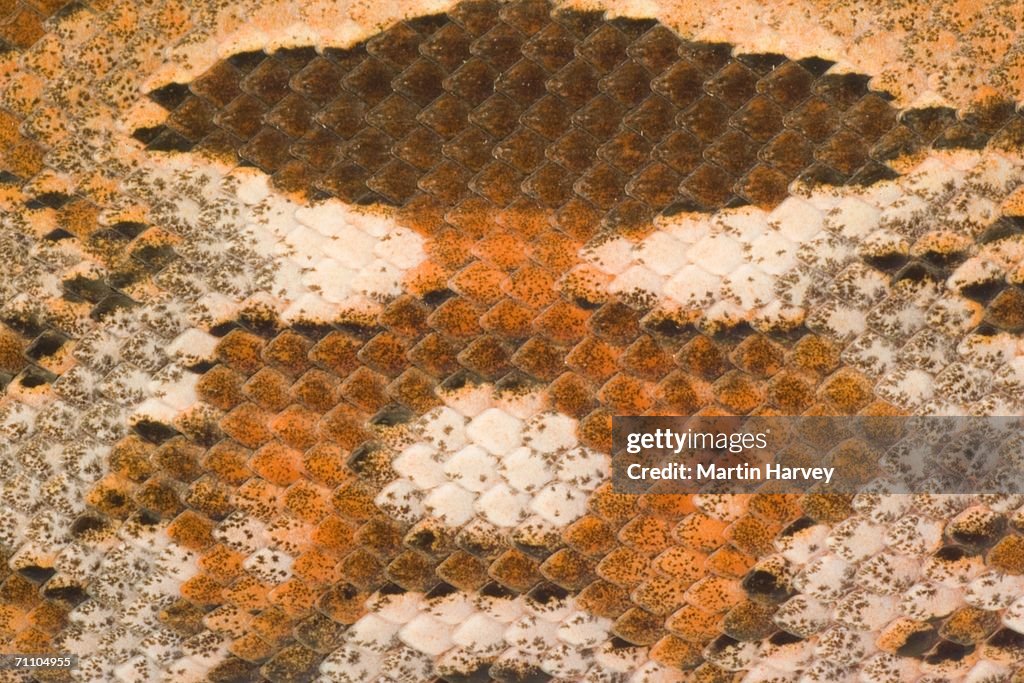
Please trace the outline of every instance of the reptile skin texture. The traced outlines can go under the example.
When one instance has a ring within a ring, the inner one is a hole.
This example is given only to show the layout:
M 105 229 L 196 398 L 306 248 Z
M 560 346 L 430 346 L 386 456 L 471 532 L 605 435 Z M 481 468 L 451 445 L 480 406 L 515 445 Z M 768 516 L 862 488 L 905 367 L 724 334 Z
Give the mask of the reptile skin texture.
M 1024 495 L 835 494 L 623 495 L 609 481 L 613 415 L 1024 415 L 1024 23 L 1018 2 L 622 2 L 563 4 L 537 0 L 384 3 L 266 0 L 0 0 L 0 654 L 76 655 L 74 670 L 0 670 L 0 681 L 499 683 L 1024 681 Z

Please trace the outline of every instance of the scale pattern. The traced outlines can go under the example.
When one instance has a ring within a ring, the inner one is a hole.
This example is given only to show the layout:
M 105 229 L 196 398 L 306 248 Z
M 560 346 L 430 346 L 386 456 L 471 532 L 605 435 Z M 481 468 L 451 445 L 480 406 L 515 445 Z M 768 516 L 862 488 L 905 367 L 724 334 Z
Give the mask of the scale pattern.
M 623 496 L 606 481 L 613 414 L 1019 414 L 1024 412 L 1024 125 L 1010 89 L 973 98 L 961 112 L 939 104 L 902 109 L 866 75 L 839 73 L 830 59 L 765 53 L 671 30 L 666 24 L 518 0 L 453 4 L 443 13 L 367 19 L 363 8 L 328 2 L 284 10 L 269 4 L 254 36 L 237 38 L 255 8 L 204 3 L 0 3 L 0 72 L 8 75 L 0 100 L 0 479 L 0 652 L 76 653 L 82 664 L 75 672 L 37 672 L 36 680 L 513 681 L 1023 680 L 1024 661 L 1024 496 Z
M 272 176 L 279 188 L 361 204 L 384 203 L 420 210 L 450 210 L 470 198 L 500 207 L 519 202 L 557 210 L 570 202 L 598 210 L 611 225 L 648 223 L 655 214 L 746 205 L 774 206 L 787 196 L 789 183 L 867 185 L 896 175 L 885 162 L 923 148 L 982 148 L 993 134 L 1015 141 L 1024 135 L 1024 126 L 1009 103 L 990 103 L 961 122 L 952 108 L 934 107 L 912 111 L 898 120 L 887 93 L 869 90 L 867 75 L 829 73 L 832 62 L 817 58 L 792 61 L 780 54 L 733 54 L 732 45 L 685 41 L 655 20 L 603 19 L 601 12 L 553 11 L 548 4 L 537 2 L 506 7 L 485 3 L 460 5 L 450 13 L 403 22 L 350 49 L 299 49 L 240 53 L 214 66 L 189 85 L 173 83 L 149 92 L 149 98 L 169 111 L 166 122 L 134 132 L 150 151 L 206 150 L 251 164 Z

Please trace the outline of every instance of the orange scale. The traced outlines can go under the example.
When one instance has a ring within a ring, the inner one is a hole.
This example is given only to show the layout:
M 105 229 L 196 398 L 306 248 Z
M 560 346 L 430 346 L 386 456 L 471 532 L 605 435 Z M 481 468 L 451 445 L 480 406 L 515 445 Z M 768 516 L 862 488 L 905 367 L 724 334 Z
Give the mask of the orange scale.
M 336 554 L 342 553 L 351 548 L 355 535 L 355 529 L 342 519 L 334 515 L 330 515 L 322 520 L 313 532 L 310 540 L 319 547 Z
M 271 540 L 270 545 L 275 548 L 291 554 L 296 554 L 304 551 L 311 546 L 311 539 L 315 528 L 310 524 L 286 515 L 282 515 L 271 522 L 267 529 L 268 536 Z
M 526 259 L 526 253 L 525 246 L 520 236 L 514 231 L 499 232 L 489 235 L 476 242 L 471 249 L 473 254 L 501 270 L 511 271 L 523 264 Z
M 135 482 L 145 481 L 153 472 L 153 465 L 149 459 L 155 447 L 133 434 L 120 440 L 112 450 L 109 461 L 111 471 Z M 0 367 L 3 367 L 3 361 L 0 357 Z M 0 347 L 0 356 L 2 356 L 3 351 Z M 4 330 L 0 330 L 1 338 Z M 0 346 L 2 346 L 2 339 L 0 339 Z
M 728 523 L 710 518 L 702 513 L 693 513 L 677 525 L 673 531 L 673 535 L 679 542 L 688 547 L 704 552 L 712 552 L 724 543 L 723 536 L 727 527 Z
M 631 519 L 637 514 L 640 497 L 635 495 L 619 493 L 613 490 L 611 483 L 606 483 L 597 489 L 592 495 L 589 501 L 589 509 L 616 528 Z
M 621 542 L 635 549 L 645 553 L 658 553 L 666 549 L 670 542 L 670 529 L 668 523 L 663 520 L 648 515 L 642 515 L 635 518 L 622 527 L 619 532 L 618 537 Z
M 670 616 L 665 625 L 668 630 L 683 639 L 692 642 L 705 642 L 721 634 L 721 628 L 723 620 L 723 615 L 706 611 L 692 605 L 686 605 Z
M 222 440 L 208 451 L 203 460 L 203 466 L 215 474 L 222 480 L 228 483 L 238 485 L 243 483 L 253 475 L 248 466 L 248 462 L 251 457 L 251 451 L 240 444 L 230 440 Z
M 703 553 L 679 546 L 674 546 L 669 548 L 654 560 L 654 567 L 668 575 L 692 583 L 708 573 L 705 567 L 707 556 Z
M 37 607 L 27 614 L 27 620 L 30 625 L 47 633 L 55 633 L 64 627 L 67 623 L 67 619 L 69 610 L 61 603 L 45 602 Z
M 222 602 L 233 605 L 245 610 L 257 610 L 266 608 L 269 604 L 268 595 L 271 588 L 250 575 L 246 574 L 240 577 L 228 588 L 223 589 Z
M 461 297 L 453 297 L 448 299 L 437 308 L 428 318 L 428 324 L 435 330 L 441 333 L 457 339 L 469 339 L 478 335 L 481 331 L 479 320 L 482 311 L 478 310 L 469 300 Z
M 532 320 L 534 316 L 534 312 L 531 308 L 510 299 L 502 299 L 480 317 L 480 324 L 486 330 L 505 338 L 518 339 L 530 336 Z
M 503 289 L 505 293 L 532 308 L 540 308 L 551 303 L 557 296 L 554 278 L 545 270 L 538 266 L 526 265 L 512 273 L 503 283 Z
M 277 442 L 271 442 L 264 446 L 255 453 L 249 464 L 250 468 L 258 475 L 270 482 L 279 486 L 287 486 L 295 482 L 301 477 L 302 469 L 302 452 Z
M 246 399 L 241 389 L 246 379 L 244 375 L 225 366 L 216 366 L 203 375 L 196 387 L 201 398 L 215 407 L 223 411 L 228 411 Z
M 126 518 L 132 511 L 131 497 L 133 486 L 130 481 L 118 475 L 109 474 L 94 485 L 86 497 L 86 502 L 108 515 L 121 519 Z
M 625 612 L 632 604 L 629 597 L 628 592 L 625 588 L 603 580 L 596 580 L 581 591 L 576 599 L 579 607 L 599 617 L 613 619 Z
M 802 497 L 796 494 L 756 494 L 750 499 L 749 512 L 765 520 L 784 524 L 794 520 L 801 516 L 802 512 L 801 501 Z
M 369 594 L 350 584 L 341 584 L 333 587 L 323 594 L 317 603 L 317 608 L 334 621 L 344 624 L 351 624 L 355 622 L 366 613 L 365 603 Z
M 619 373 L 611 378 L 599 391 L 598 396 L 601 401 L 617 414 L 626 415 L 642 415 L 653 406 L 654 387 L 650 382 L 645 382 L 627 374 Z
M 746 553 L 758 556 L 771 553 L 774 547 L 773 542 L 776 535 L 781 529 L 781 525 L 763 520 L 751 515 L 745 515 L 732 523 L 726 531 L 725 538 L 740 550 Z
M 213 543 L 212 532 L 215 524 L 204 516 L 187 509 L 170 523 L 167 530 L 168 535 L 177 543 L 189 549 L 200 551 Z
M 244 384 L 242 390 L 244 395 L 249 399 L 267 410 L 275 412 L 283 409 L 288 404 L 291 383 L 288 377 L 281 372 L 269 367 L 263 367 Z
M 7 605 L 29 610 L 38 605 L 40 601 L 40 595 L 37 585 L 18 573 L 12 573 L 5 579 L 0 587 L 0 601 Z
M 233 500 L 234 488 L 224 483 L 211 476 L 203 476 L 190 486 L 185 502 L 189 507 L 214 519 L 221 519 L 229 514 L 234 508 Z
M 343 577 L 337 554 L 318 548 L 312 548 L 302 553 L 293 563 L 292 572 L 295 577 L 311 585 L 321 585 L 341 581 Z
M 590 311 L 574 304 L 563 300 L 557 300 L 543 311 L 534 321 L 534 328 L 541 334 L 558 343 L 565 344 L 575 344 L 584 338 L 588 333 L 587 324 L 590 318 Z
M 299 617 L 307 614 L 314 609 L 319 593 L 312 586 L 301 580 L 294 578 L 279 585 L 269 592 L 268 597 L 271 603 L 282 610 L 290 617 Z
M 219 425 L 226 434 L 245 446 L 251 448 L 257 448 L 272 438 L 272 434 L 267 426 L 273 415 L 252 403 L 244 403 L 233 410 L 220 420 Z
M 597 566 L 596 571 L 597 575 L 603 579 L 612 583 L 623 586 L 630 586 L 641 583 L 652 575 L 653 571 L 648 557 L 644 554 L 627 547 L 620 547 L 606 555 Z
M 291 385 L 289 393 L 293 400 L 298 401 L 315 413 L 324 413 L 331 409 L 335 403 L 334 394 L 338 384 L 338 378 L 327 372 L 316 368 L 312 368 L 304 373 Z
M 239 509 L 264 521 L 268 521 L 279 515 L 282 511 L 283 489 L 265 480 L 253 477 L 239 488 L 236 495 L 236 505 Z
M 261 662 L 274 654 L 277 649 L 277 645 L 268 642 L 255 633 L 248 633 L 234 640 L 228 648 L 230 652 L 241 659 L 250 662 Z
M 384 581 L 384 564 L 373 554 L 365 550 L 358 548 L 341 559 L 338 566 L 345 582 L 353 585 L 363 590 L 371 590 Z
M 552 409 L 577 419 L 585 417 L 597 407 L 593 388 L 587 380 L 571 372 L 564 372 L 547 387 L 547 403 Z
M 576 551 L 586 555 L 600 557 L 613 548 L 616 544 L 615 535 L 606 523 L 596 516 L 586 515 L 570 525 L 562 534 L 563 540 Z
M 744 599 L 745 595 L 738 580 L 715 576 L 708 576 L 693 584 L 686 592 L 685 598 L 686 602 L 707 611 L 717 613 L 723 612 L 736 605 Z
M 645 496 L 640 497 L 640 508 L 655 515 L 666 517 L 670 519 L 680 519 L 691 513 L 696 511 L 692 496 L 684 494 L 661 494 L 657 495 Z
M 332 332 L 326 336 L 315 345 L 309 353 L 310 360 L 337 376 L 344 376 L 351 372 L 359 366 L 357 354 L 362 342 L 341 332 Z
M 685 604 L 684 596 L 690 585 L 687 580 L 663 575 L 657 575 L 644 582 L 631 592 L 631 597 L 634 603 L 648 611 L 658 615 L 667 615 L 681 607 Z
M 318 428 L 320 438 L 334 442 L 345 449 L 351 450 L 369 438 L 369 434 L 364 427 L 365 415 L 355 408 L 344 405 L 339 405 L 321 418 Z
M 27 627 L 18 633 L 8 644 L 12 652 L 17 653 L 46 653 L 50 648 L 50 636 L 42 630 L 32 627 Z
M 29 623 L 26 612 L 11 605 L 0 605 L 0 637 L 6 639 L 12 637 L 23 629 L 27 627 Z
M 742 578 L 755 564 L 755 558 L 745 554 L 735 547 L 728 545 L 724 545 L 709 555 L 706 566 L 708 571 L 718 575 L 735 578 Z
M 573 265 L 579 261 L 579 250 L 583 244 L 556 230 L 547 230 L 539 235 L 531 244 L 531 255 L 533 260 L 548 270 L 559 273 L 567 272 Z
M 252 333 L 239 329 L 234 329 L 217 344 L 216 354 L 219 359 L 239 372 L 247 376 L 252 375 L 264 365 L 262 355 L 264 343 L 260 337 Z
M 268 642 L 281 644 L 291 637 L 295 620 L 281 607 L 276 605 L 268 605 L 259 614 L 255 616 L 251 622 L 252 631 Z
M 294 377 L 303 372 L 309 364 L 308 355 L 313 345 L 309 339 L 291 330 L 286 330 L 273 339 L 264 349 L 263 358 L 267 362 L 275 365 Z
M 243 574 L 242 564 L 246 557 L 222 544 L 218 544 L 211 547 L 199 560 L 198 565 L 210 578 L 222 584 L 228 584 Z
M 453 228 L 449 228 L 439 232 L 428 245 L 427 249 L 431 260 L 447 271 L 455 270 L 464 265 L 472 258 L 471 251 L 473 244 L 472 238 Z
M 351 480 L 353 476 L 345 465 L 346 451 L 335 444 L 327 443 L 318 443 L 304 453 L 303 460 L 303 468 L 310 478 L 315 482 L 334 488 Z
M 336 489 L 332 498 L 332 502 L 336 511 L 344 518 L 354 522 L 364 522 L 378 513 L 374 500 L 374 491 L 362 481 L 354 480 Z
M 594 336 L 588 336 L 576 346 L 572 350 L 566 357 L 566 364 L 581 374 L 595 381 L 604 381 L 613 375 L 617 370 L 617 361 L 620 351 Z
M 331 513 L 331 490 L 318 486 L 305 479 L 300 479 L 285 492 L 284 503 L 288 510 L 295 516 L 304 521 L 311 523 L 317 523 Z
M 432 261 L 427 261 L 413 268 L 405 273 L 403 285 L 403 290 L 414 296 L 421 298 L 428 293 L 442 290 L 446 288 L 448 274 L 443 267 Z
M 602 408 L 595 410 L 581 420 L 577 430 L 580 443 L 590 449 L 608 453 L 612 450 L 612 412 Z
M 651 647 L 649 655 L 652 660 L 665 666 L 681 670 L 689 670 L 699 665 L 703 662 L 702 652 L 703 648 L 696 644 L 685 641 L 674 636 L 670 635 L 662 638 Z
M 233 606 L 222 606 L 205 615 L 202 623 L 213 632 L 237 638 L 250 631 L 250 626 L 253 616 Z
M 505 277 L 503 272 L 495 268 L 491 267 L 480 261 L 476 261 L 459 271 L 450 281 L 451 288 L 474 303 L 488 306 L 495 303 L 502 298 L 500 287 Z
M 180 588 L 181 595 L 192 602 L 201 605 L 211 605 L 220 604 L 223 598 L 224 592 L 223 586 L 212 577 L 205 574 L 199 574 L 184 582 Z

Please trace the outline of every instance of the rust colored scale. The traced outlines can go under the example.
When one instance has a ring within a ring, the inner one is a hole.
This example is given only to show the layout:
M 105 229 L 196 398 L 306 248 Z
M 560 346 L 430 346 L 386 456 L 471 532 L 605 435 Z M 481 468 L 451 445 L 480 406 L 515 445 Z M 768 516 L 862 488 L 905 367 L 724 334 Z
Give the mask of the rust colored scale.
M 498 536 L 484 526 L 451 530 L 428 518 L 409 525 L 390 518 L 372 503 L 379 489 L 395 477 L 382 445 L 389 429 L 439 404 L 442 393 L 487 380 L 501 391 L 544 390 L 552 407 L 580 418 L 580 439 L 590 447 L 607 450 L 611 414 L 630 412 L 874 412 L 890 410 L 860 391 L 857 373 L 837 372 L 839 351 L 824 339 L 807 333 L 776 337 L 737 331 L 722 336 L 646 330 L 637 313 L 619 302 L 584 308 L 559 299 L 523 317 L 528 327 L 511 333 L 484 329 L 487 311 L 451 290 L 399 297 L 379 315 L 374 325 L 273 330 L 236 325 L 222 336 L 215 366 L 200 370 L 199 395 L 216 410 L 210 422 L 184 435 L 158 425 L 141 425 L 115 449 L 114 470 L 91 494 L 96 507 L 116 518 L 168 519 L 174 540 L 201 553 L 203 571 L 181 589 L 188 605 L 234 604 L 275 625 L 274 639 L 248 634 L 232 643 L 232 653 L 242 661 L 258 662 L 285 647 L 296 632 L 351 623 L 364 613 L 363 601 L 375 591 L 498 591 L 532 595 L 575 595 L 585 609 L 613 620 L 615 635 L 629 643 L 654 646 L 653 656 L 684 669 L 701 666 L 700 650 L 720 636 L 750 640 L 774 634 L 770 616 L 789 590 L 758 563 L 777 534 L 799 518 L 835 519 L 843 501 L 807 505 L 795 496 L 764 495 L 752 497 L 748 513 L 728 524 L 698 513 L 688 496 L 621 496 L 605 485 L 592 496 L 589 513 L 552 537 Z M 280 542 L 294 544 L 295 577 L 279 587 L 260 586 L 238 568 L 238 558 L 211 536 L 211 529 L 237 511 L 260 519 Z M 565 317 L 546 329 L 541 322 L 554 310 L 576 311 L 580 321 L 571 335 Z M 187 629 L 169 614 L 167 625 Z
M 242 53 L 220 62 L 190 84 L 171 84 L 150 92 L 150 97 L 169 111 L 165 124 L 134 132 L 153 151 L 205 150 L 263 169 L 284 190 L 316 198 L 336 197 L 350 203 L 400 206 L 411 212 L 444 214 L 465 204 L 557 210 L 578 205 L 611 228 L 644 224 L 657 214 L 691 210 L 708 211 L 748 204 L 773 207 L 788 195 L 790 183 L 867 185 L 896 175 L 886 161 L 928 147 L 982 148 L 993 136 L 1022 138 L 1024 124 L 1009 103 L 992 104 L 960 121 L 951 109 L 931 108 L 898 114 L 887 93 L 870 90 L 867 75 L 828 73 L 831 62 L 816 58 L 793 60 L 777 54 L 732 55 L 731 45 L 689 42 L 654 20 L 606 19 L 601 12 L 555 11 L 545 2 L 464 2 L 446 14 L 404 21 L 349 49 L 296 49 Z

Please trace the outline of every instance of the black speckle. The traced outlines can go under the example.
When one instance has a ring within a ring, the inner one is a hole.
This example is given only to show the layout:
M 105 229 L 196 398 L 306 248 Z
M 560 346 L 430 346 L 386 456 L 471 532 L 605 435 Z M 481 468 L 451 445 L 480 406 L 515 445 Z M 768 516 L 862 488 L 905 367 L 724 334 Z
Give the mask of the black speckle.
M 438 306 L 445 301 L 455 295 L 455 292 L 447 288 L 426 293 L 422 298 L 427 305 L 434 307 Z
M 26 355 L 33 360 L 38 361 L 42 359 L 56 354 L 64 344 L 69 340 L 67 336 L 51 330 L 47 330 L 35 340 L 31 344 L 26 351 Z
M 919 657 L 929 650 L 936 642 L 938 635 L 934 628 L 929 628 L 925 630 L 916 631 L 910 634 L 902 645 L 897 649 L 896 655 L 906 657 Z
M 29 566 L 18 569 L 18 572 L 26 578 L 35 583 L 44 583 L 56 573 L 56 570 L 51 567 Z
M 455 587 L 445 582 L 441 582 L 433 587 L 425 596 L 426 599 L 431 599 L 442 598 L 456 593 L 459 591 Z
M 563 601 L 568 595 L 568 592 L 564 589 L 556 584 L 549 582 L 544 582 L 534 587 L 528 594 L 529 598 L 542 605 L 547 605 L 553 602 Z
M 43 589 L 43 596 L 49 600 L 64 602 L 72 606 L 76 606 L 82 603 L 89 597 L 85 590 L 80 587 L 74 585 L 51 588 L 49 587 Z
M 148 92 L 148 98 L 169 111 L 174 109 L 182 103 L 191 93 L 188 85 L 179 83 L 171 83 Z
M 156 139 L 162 133 L 167 130 L 166 126 L 160 125 L 152 127 L 144 127 L 133 130 L 132 137 L 146 145 L 148 145 Z
M 518 594 L 496 582 L 492 581 L 489 582 L 480 589 L 480 593 L 482 596 L 500 599 L 509 599 L 513 598 Z
M 206 373 L 214 367 L 216 363 L 209 361 L 201 361 L 185 368 L 190 372 L 201 375 Z
M 68 238 L 73 239 L 74 235 L 67 231 L 61 228 L 58 228 L 44 235 L 44 239 L 49 241 L 58 242 Z
M 769 638 L 769 643 L 776 646 L 783 646 L 795 643 L 801 642 L 805 639 L 799 636 L 783 631 L 778 631 Z
M 232 321 L 233 322 L 225 322 L 214 326 L 209 330 L 211 335 L 217 337 L 223 337 L 227 335 L 232 331 L 240 327 L 238 324 Z
M 44 369 L 34 366 L 28 366 L 22 373 L 19 380 L 20 384 L 27 389 L 35 388 L 47 384 L 51 383 L 57 379 L 56 375 Z
M 77 518 L 71 527 L 71 533 L 76 536 L 80 536 L 91 531 L 96 531 L 104 529 L 107 525 L 106 521 L 98 517 L 86 514 Z
M 146 440 L 158 445 L 181 434 L 171 426 L 159 422 L 148 420 L 140 420 L 133 425 L 133 430 Z
M 187 152 L 193 149 L 194 143 L 183 136 L 168 129 L 167 128 L 146 145 L 146 150 L 157 152 Z
M 102 280 L 97 278 L 91 279 L 78 275 L 61 282 L 66 296 L 70 295 L 87 301 L 94 304 L 99 302 L 111 293 L 111 288 Z
M 791 594 L 789 587 L 771 572 L 757 569 L 747 574 L 744 578 L 741 585 L 747 593 L 753 596 L 769 599 L 773 602 L 781 602 L 788 598 Z
M 401 405 L 393 404 L 384 408 L 371 418 L 371 424 L 379 426 L 393 426 L 408 423 L 414 416 L 411 410 Z
M 833 61 L 817 57 L 810 57 L 797 61 L 798 64 L 816 77 L 820 77 L 830 68 L 836 63 Z
M 229 64 L 244 72 L 248 72 L 254 69 L 268 57 L 263 51 L 253 51 L 236 54 L 228 58 Z
M 113 292 L 95 306 L 90 313 L 90 317 L 95 320 L 101 320 L 109 314 L 124 309 L 128 309 L 133 307 L 137 304 L 132 299 L 118 292 Z
M 39 209 L 46 208 L 59 209 L 72 199 L 70 195 L 59 192 L 46 192 L 38 195 L 25 203 L 26 207 L 30 209 Z
M 975 645 L 963 645 L 943 640 L 924 658 L 925 662 L 932 665 L 936 665 L 945 662 L 953 662 L 960 661 L 974 651 Z
M 122 221 L 110 226 L 114 229 L 120 232 L 130 238 L 135 238 L 143 232 L 148 229 L 149 226 L 145 223 L 133 221 Z

